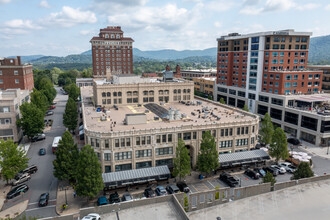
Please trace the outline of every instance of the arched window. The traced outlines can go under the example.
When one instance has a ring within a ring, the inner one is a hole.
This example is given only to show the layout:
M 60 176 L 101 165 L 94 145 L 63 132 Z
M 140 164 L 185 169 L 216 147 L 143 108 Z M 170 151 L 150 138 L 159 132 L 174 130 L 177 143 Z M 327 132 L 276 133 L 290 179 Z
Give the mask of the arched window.
M 154 91 L 152 89 L 150 92 L 149 90 L 149 95 L 154 95 Z
M 107 92 L 107 97 L 111 97 L 111 93 L 109 92 Z
M 113 96 L 117 97 L 115 96 L 117 96 L 117 92 L 113 92 Z
M 122 96 L 122 92 L 118 92 L 118 96 L 121 97 Z
M 165 94 L 169 94 L 169 90 L 165 90 L 164 93 Z
M 178 89 L 178 93 L 181 94 L 181 89 Z
M 102 92 L 102 97 L 106 97 L 106 93 L 104 92 Z
M 183 93 L 186 93 L 186 89 L 183 89 Z
M 163 90 L 159 90 L 159 95 L 163 95 Z
M 127 94 L 127 96 L 132 96 L 132 92 L 130 91 L 128 91 Z
M 189 89 L 187 89 L 187 93 L 190 93 L 192 91 Z
M 175 88 L 174 90 L 174 94 L 177 94 L 177 90 Z

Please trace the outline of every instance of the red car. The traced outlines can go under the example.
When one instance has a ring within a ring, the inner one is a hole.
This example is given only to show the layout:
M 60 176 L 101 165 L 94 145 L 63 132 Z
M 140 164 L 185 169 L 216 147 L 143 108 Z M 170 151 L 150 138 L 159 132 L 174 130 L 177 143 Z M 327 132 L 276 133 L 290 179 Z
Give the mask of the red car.
M 55 109 L 57 107 L 55 105 L 51 105 L 47 108 L 50 110 Z

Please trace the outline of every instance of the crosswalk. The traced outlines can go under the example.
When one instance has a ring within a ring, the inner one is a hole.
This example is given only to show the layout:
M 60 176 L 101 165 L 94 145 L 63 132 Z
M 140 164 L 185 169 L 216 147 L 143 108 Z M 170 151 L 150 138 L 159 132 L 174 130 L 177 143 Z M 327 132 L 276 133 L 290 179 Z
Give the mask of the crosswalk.
M 48 203 L 48 205 L 43 207 L 39 207 L 38 204 L 38 202 L 29 203 L 26 210 L 24 211 L 33 211 L 39 209 L 51 208 L 56 207 L 56 199 L 52 199 L 54 200 L 49 200 Z

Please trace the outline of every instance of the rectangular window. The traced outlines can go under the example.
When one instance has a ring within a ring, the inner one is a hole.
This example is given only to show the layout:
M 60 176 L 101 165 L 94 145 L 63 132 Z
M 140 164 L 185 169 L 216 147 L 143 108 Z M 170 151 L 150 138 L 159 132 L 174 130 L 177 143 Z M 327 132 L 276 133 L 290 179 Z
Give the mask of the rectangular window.
M 285 88 L 290 88 L 291 86 L 291 82 L 287 82 L 286 84 L 285 82 Z
M 104 153 L 104 161 L 110 161 L 111 159 L 111 153 Z
M 283 106 L 283 100 L 282 99 L 272 98 L 271 100 L 272 104 L 279 105 L 279 106 Z
M 123 152 L 115 153 L 114 158 L 115 156 L 115 160 L 123 160 L 132 159 L 132 152 L 130 151 L 128 152 Z
M 18 71 L 16 69 L 14 72 L 14 75 L 18 75 Z
M 166 148 L 157 148 L 155 149 L 156 155 L 168 155 L 173 154 L 173 147 L 168 147 Z
M 163 136 L 162 134 L 162 143 L 166 143 L 166 138 L 167 140 L 166 135 L 165 133 Z
M 240 128 L 238 126 L 237 131 L 237 135 L 240 135 Z
M 150 145 L 151 143 L 151 136 L 147 136 L 147 145 Z
M 126 145 L 128 148 L 131 144 L 131 138 L 126 138 Z
M 136 145 L 139 146 L 140 144 L 140 137 L 136 137 Z
M 141 145 L 145 145 L 146 143 L 146 138 L 147 137 L 143 136 L 141 138 Z
M 156 143 L 161 143 L 161 136 L 160 135 L 156 135 Z
M 136 158 L 145 157 L 151 157 L 152 155 L 152 150 L 150 149 L 146 149 L 148 150 L 139 150 L 135 151 L 135 156 Z
M 15 79 L 15 83 L 18 84 L 19 84 L 19 79 Z

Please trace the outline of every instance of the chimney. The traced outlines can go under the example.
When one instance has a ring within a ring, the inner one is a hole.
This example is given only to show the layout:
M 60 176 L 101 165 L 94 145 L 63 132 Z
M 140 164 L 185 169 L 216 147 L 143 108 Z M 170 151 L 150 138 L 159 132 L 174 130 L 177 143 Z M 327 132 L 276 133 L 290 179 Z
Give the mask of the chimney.
M 17 56 L 18 64 L 20 67 L 21 63 L 21 56 Z

